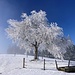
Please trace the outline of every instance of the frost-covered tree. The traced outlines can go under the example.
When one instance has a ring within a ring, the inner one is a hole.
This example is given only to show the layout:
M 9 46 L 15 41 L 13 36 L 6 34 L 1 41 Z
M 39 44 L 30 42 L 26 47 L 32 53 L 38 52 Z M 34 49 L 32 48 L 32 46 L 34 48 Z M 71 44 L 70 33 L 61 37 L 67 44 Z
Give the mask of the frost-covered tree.
M 75 60 L 75 45 L 71 44 L 73 45 L 67 47 L 66 52 L 64 55 L 64 59 L 71 60 Z M 71 40 L 70 36 L 68 36 L 67 39 Z
M 69 60 L 75 60 L 75 46 L 73 45 L 74 46 L 69 46 L 67 49 L 65 54 L 64 55 L 64 59 Z
M 58 57 L 62 59 L 64 59 L 64 54 L 66 53 L 67 49 L 70 45 L 71 48 L 73 45 L 72 41 L 69 39 L 65 37 L 61 37 L 61 39 L 59 36 L 57 40 L 56 38 L 55 44 L 57 47 L 58 52 L 57 50 L 58 53 L 57 57 Z M 55 55 L 56 57 L 57 52 Z
M 67 40 L 62 42 L 62 37 L 64 37 L 62 28 L 58 27 L 57 24 L 58 23 L 53 23 L 49 24 L 47 19 L 46 17 L 46 13 L 44 11 L 40 10 L 39 12 L 33 11 L 32 10 L 31 15 L 28 16 L 26 13 L 24 13 L 21 15 L 22 19 L 21 21 L 13 20 L 10 19 L 9 21 L 8 19 L 8 23 L 11 25 L 6 29 L 6 33 L 7 32 L 9 37 L 16 43 L 17 43 L 17 45 L 21 48 L 23 48 L 28 51 L 33 49 L 35 53 L 34 58 L 34 59 L 38 59 L 38 50 L 47 50 L 51 53 L 56 57 L 57 56 L 58 58 L 59 54 L 61 55 L 66 51 L 66 47 L 72 43 L 70 43 L 68 44 L 69 41 Z
M 10 20 L 7 22 L 10 24 L 9 28 L 6 29 L 7 32 L 11 39 L 15 41 L 13 42 L 16 42 L 18 45 L 19 46 L 22 48 L 25 48 L 25 50 L 29 50 L 34 48 L 35 52 L 35 58 L 33 59 L 37 59 L 38 48 L 39 46 L 43 41 L 45 39 L 44 36 L 46 36 L 46 30 L 47 30 L 45 26 L 46 25 L 47 27 L 47 22 L 46 13 L 40 10 L 39 12 L 33 11 L 32 10 L 31 15 L 27 16 L 26 12 L 25 14 L 24 12 L 21 17 L 22 17 L 22 21 Z
M 48 39 L 46 41 L 46 45 L 44 45 L 48 47 L 46 47 L 49 52 L 54 55 L 54 57 L 63 59 L 64 55 L 64 54 L 66 51 L 68 46 L 72 46 L 73 44 L 71 40 L 70 39 L 65 37 L 63 33 L 63 29 L 62 28 L 57 26 L 57 23 L 51 23 L 49 28 L 48 29 L 48 34 L 47 32 L 48 36 Z

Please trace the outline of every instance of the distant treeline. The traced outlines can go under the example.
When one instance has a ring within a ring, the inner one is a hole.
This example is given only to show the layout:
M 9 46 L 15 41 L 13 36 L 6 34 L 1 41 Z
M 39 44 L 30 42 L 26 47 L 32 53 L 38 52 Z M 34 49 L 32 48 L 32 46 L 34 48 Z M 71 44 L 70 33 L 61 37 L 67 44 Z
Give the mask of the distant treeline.
M 34 50 L 30 50 L 29 52 L 25 51 L 27 50 L 21 49 L 17 46 L 15 45 L 11 45 L 13 46 L 9 46 L 9 48 L 7 50 L 7 54 L 21 54 L 34 55 Z M 69 60 L 70 59 L 71 60 L 75 60 L 75 45 L 71 46 L 73 47 L 69 47 L 68 46 L 67 51 L 63 56 L 64 56 L 64 59 Z M 47 57 L 54 58 L 54 56 L 49 52 L 47 51 L 49 50 L 40 51 L 39 49 L 38 56 Z

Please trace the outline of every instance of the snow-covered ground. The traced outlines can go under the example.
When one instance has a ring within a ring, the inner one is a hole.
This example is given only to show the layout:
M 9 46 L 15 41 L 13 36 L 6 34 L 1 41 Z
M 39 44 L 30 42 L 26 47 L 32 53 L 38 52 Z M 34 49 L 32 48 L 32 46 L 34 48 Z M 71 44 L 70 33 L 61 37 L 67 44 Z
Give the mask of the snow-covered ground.
M 33 56 L 29 56 L 27 57 L 24 55 L 15 55 L 17 56 L 6 54 L 0 54 L 0 75 L 75 75 L 75 73 L 67 73 L 60 71 L 57 70 L 55 66 L 55 59 L 48 58 L 44 58 L 46 61 L 46 70 L 43 70 L 43 58 L 42 60 L 41 56 L 39 61 L 29 61 L 33 59 Z M 58 62 L 59 66 L 67 66 L 68 62 L 67 60 L 62 60 L 64 61 L 56 59 Z M 26 64 L 25 62 L 26 68 L 23 68 L 22 64 L 23 60 L 24 57 L 26 60 Z M 74 65 L 74 61 L 71 61 L 71 64 Z

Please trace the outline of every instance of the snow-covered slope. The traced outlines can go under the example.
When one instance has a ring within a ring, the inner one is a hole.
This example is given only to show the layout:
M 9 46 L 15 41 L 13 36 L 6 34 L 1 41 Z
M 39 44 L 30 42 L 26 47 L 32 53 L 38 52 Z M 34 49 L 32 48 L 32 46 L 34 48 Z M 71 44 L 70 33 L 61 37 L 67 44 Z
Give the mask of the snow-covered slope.
M 0 54 L 0 75 L 75 75 L 75 73 L 67 73 L 60 71 L 57 70 L 55 66 L 55 59 L 46 58 L 45 57 L 46 61 L 46 70 L 43 70 L 43 58 L 42 60 L 41 56 L 39 61 L 29 61 L 33 59 L 33 56 L 29 56 L 27 57 L 24 55 L 19 55 L 13 56 L 15 55 Z M 63 66 L 67 65 L 68 61 L 66 60 L 63 61 L 61 60 L 56 59 L 58 62 L 59 66 Z M 23 58 L 27 59 L 26 60 L 26 64 L 25 62 L 26 68 L 22 68 L 23 66 L 22 67 Z M 73 63 L 75 62 L 73 61 L 70 62 L 74 65 Z

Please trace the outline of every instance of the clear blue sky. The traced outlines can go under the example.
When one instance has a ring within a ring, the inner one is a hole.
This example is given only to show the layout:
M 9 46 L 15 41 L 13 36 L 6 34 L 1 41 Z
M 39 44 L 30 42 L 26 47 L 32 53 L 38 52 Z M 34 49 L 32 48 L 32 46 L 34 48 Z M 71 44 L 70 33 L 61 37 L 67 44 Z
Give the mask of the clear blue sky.
M 12 19 L 20 20 L 21 13 L 26 12 L 28 14 L 33 10 L 39 11 L 40 10 L 46 11 L 48 20 L 50 21 L 48 22 L 57 22 L 58 24 L 58 26 L 62 27 L 64 31 L 65 36 L 67 36 L 69 34 L 74 44 L 75 44 L 75 31 L 74 33 L 75 29 L 75 0 L 0 0 L 0 53 L 5 53 L 8 48 L 12 43 L 10 39 L 7 39 L 7 36 L 5 32 L 5 28 L 9 27 L 8 26 L 7 20 L 11 18 Z

